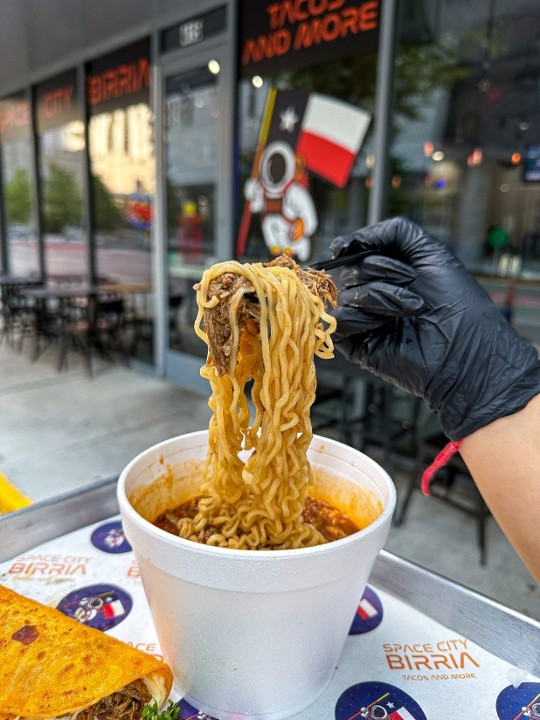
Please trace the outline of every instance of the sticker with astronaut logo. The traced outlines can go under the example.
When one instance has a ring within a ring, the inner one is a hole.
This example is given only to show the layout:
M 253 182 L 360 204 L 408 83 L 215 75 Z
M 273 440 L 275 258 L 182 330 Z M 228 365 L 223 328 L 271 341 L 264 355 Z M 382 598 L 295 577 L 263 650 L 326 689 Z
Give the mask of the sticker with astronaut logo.
M 496 702 L 496 709 L 499 720 L 518 720 L 523 719 L 540 720 L 540 683 L 524 682 L 517 687 L 509 686 L 503 689 L 499 695 Z
M 123 590 L 113 585 L 99 584 L 80 588 L 66 595 L 58 604 L 57 609 L 85 625 L 104 631 L 116 626 L 126 618 L 132 609 L 133 603 L 131 596 Z
M 129 552 L 132 548 L 125 536 L 123 528 L 120 519 L 100 525 L 92 532 L 91 539 L 92 544 L 97 548 L 108 553 L 115 554 Z
M 403 691 L 393 685 L 380 682 L 364 682 L 349 687 L 339 698 L 336 705 L 335 716 L 336 720 L 427 720 L 426 716 L 416 701 Z
M 350 635 L 363 634 L 369 632 L 376 628 L 381 622 L 383 618 L 383 609 L 381 600 L 375 591 L 367 585 L 356 611 L 349 633 Z
M 237 257 L 244 257 L 249 238 L 255 233 L 249 231 L 252 217 L 259 216 L 262 237 L 271 256 L 288 255 L 300 262 L 306 262 L 311 254 L 311 240 L 319 226 L 316 204 L 309 187 L 311 174 L 317 176 L 331 185 L 343 188 L 347 183 L 369 127 L 371 116 L 367 111 L 332 97 L 316 93 L 270 88 L 261 122 L 259 139 L 250 176 L 244 186 L 244 207 L 237 240 Z
M 213 718 L 202 711 L 197 710 L 197 709 L 184 699 L 182 699 L 176 703 L 179 709 L 179 716 L 180 720 L 215 720 Z

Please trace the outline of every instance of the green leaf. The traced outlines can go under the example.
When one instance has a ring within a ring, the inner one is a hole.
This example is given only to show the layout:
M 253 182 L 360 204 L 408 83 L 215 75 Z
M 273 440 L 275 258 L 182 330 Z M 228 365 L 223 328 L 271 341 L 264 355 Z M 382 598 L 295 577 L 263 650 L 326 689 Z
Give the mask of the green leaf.
M 156 701 L 151 704 L 146 706 L 142 712 L 142 720 L 178 720 L 179 714 L 179 707 L 171 700 L 169 700 L 168 706 L 160 712 Z

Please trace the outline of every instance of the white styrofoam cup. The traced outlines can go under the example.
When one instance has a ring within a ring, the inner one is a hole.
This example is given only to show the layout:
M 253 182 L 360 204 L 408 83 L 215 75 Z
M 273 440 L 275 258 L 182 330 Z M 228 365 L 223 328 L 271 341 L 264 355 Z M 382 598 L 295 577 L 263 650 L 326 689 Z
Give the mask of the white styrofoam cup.
M 370 458 L 347 445 L 315 435 L 307 455 L 313 468 L 338 479 L 336 486 L 349 486 L 355 493 L 359 485 L 371 491 L 381 502 L 384 510 L 368 527 L 346 538 L 312 548 L 294 550 L 250 551 L 211 547 L 179 538 L 154 526 L 144 515 L 154 520 L 157 506 L 164 510 L 173 497 L 179 497 L 170 480 L 191 462 L 196 476 L 208 449 L 208 431 L 200 431 L 173 438 L 147 449 L 130 462 L 119 477 L 118 496 L 124 529 L 137 559 L 163 655 L 174 673 L 176 690 L 196 708 L 222 720 L 281 720 L 305 709 L 324 691 L 333 673 L 376 556 L 386 541 L 395 504 L 395 488 L 388 474 Z M 160 476 L 162 480 L 159 502 L 152 490 Z

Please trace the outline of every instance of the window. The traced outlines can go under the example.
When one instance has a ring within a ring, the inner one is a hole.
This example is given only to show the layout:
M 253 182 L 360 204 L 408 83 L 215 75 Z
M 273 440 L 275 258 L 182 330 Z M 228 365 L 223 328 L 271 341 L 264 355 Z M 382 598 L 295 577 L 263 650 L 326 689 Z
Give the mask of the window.
M 538 89 L 540 66 L 540 8 L 534 0 L 506 0 L 475 2 L 468 0 L 438 0 L 434 2 L 407 0 L 401 3 L 393 105 L 389 215 L 405 214 L 451 246 L 513 320 L 517 330 L 534 342 L 539 342 L 533 311 L 537 304 L 535 288 L 503 280 L 524 274 L 534 278 L 540 269 L 540 176 L 539 169 L 540 107 Z
M 256 259 L 287 252 L 301 262 L 328 257 L 328 245 L 336 235 L 353 230 L 366 222 L 373 161 L 371 146 L 375 89 L 379 5 L 377 1 L 305 4 L 280 4 L 245 0 L 241 5 L 240 52 L 242 77 L 239 90 L 240 199 L 239 204 L 237 256 Z
M 151 362 L 153 358 L 151 285 L 152 281 L 152 233 L 155 181 L 155 162 L 153 132 L 153 115 L 150 105 L 150 82 L 149 41 L 145 40 L 91 62 L 88 67 L 87 94 L 90 115 L 89 128 L 89 152 L 91 167 L 93 207 L 95 230 L 97 276 L 120 282 L 139 285 L 142 293 L 132 296 L 137 326 L 145 325 L 144 342 L 135 342 L 132 348 L 134 353 L 143 360 Z
M 540 264 L 540 193 L 537 146 L 540 128 L 540 106 L 538 100 L 540 7 L 533 0 L 472 3 L 461 0 L 468 12 L 456 12 L 456 3 L 449 0 L 419 3 L 408 0 L 403 6 L 394 98 L 394 131 L 391 152 L 393 169 L 390 211 L 394 214 L 402 211 L 426 225 L 454 247 L 470 266 L 497 269 L 503 254 L 510 253 L 531 267 Z
M 26 275 L 40 272 L 40 267 L 35 222 L 31 110 L 29 102 L 24 94 L 20 93 L 0 100 L 0 137 L 2 156 L 2 175 L 5 209 L 5 220 L 8 250 L 8 268 L 12 274 Z
M 36 105 L 38 147 L 45 268 L 48 276 L 88 276 L 88 254 L 83 207 L 84 169 L 83 156 L 85 148 L 84 127 L 81 114 L 75 70 L 37 86 Z

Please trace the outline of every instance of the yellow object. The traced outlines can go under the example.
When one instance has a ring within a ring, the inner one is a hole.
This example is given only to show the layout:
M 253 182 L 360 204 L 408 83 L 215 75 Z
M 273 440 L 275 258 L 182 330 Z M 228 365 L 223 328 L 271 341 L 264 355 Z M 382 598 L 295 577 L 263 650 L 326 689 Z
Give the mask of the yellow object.
M 4 720 L 14 720 L 14 716 L 24 718 L 57 718 L 83 711 L 83 717 L 94 717 L 89 707 L 119 692 L 116 706 L 138 710 L 137 705 L 154 700 L 159 708 L 169 695 L 173 680 L 170 668 L 154 656 L 136 649 L 105 633 L 67 616 L 55 608 L 43 605 L 0 585 L 0 646 L 2 650 L 2 661 L 0 665 L 0 717 Z M 121 608 L 113 593 L 105 592 L 85 599 L 88 604 L 74 606 L 84 614 L 92 610 L 110 618 Z M 128 686 L 140 679 L 148 691 L 148 700 L 135 701 L 138 695 L 130 695 Z M 112 717 L 107 711 L 96 709 L 96 717 Z
M 28 506 L 32 504 L 32 500 L 29 498 L 10 482 L 6 476 L 0 472 L 0 514 L 8 513 Z
M 193 217 L 197 215 L 197 209 L 198 211 L 197 205 L 194 201 L 188 200 L 182 203 L 182 215 L 188 217 Z

